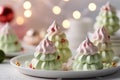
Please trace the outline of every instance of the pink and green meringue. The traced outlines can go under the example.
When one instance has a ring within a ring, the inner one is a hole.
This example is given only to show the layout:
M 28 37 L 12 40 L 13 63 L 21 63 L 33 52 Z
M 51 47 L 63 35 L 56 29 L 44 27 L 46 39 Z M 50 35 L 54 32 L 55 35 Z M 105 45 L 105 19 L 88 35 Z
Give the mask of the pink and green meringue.
M 83 41 L 80 45 L 77 50 L 77 54 L 75 55 L 72 69 L 76 71 L 83 70 L 85 71 L 88 70 L 86 71 L 91 70 L 98 70 L 103 68 L 103 66 L 100 54 L 96 53 L 98 52 L 98 48 L 96 46 L 95 47 L 91 41 L 90 43 L 90 41 L 87 37 L 86 40 Z
M 61 70 L 62 65 L 60 59 L 59 61 L 59 56 L 57 52 L 56 53 L 56 48 L 54 44 L 54 43 L 49 40 L 47 39 L 49 38 L 46 38 L 42 40 L 38 46 L 37 46 L 35 54 L 34 52 L 34 57 L 31 62 L 32 68 L 36 69 L 45 70 Z
M 50 27 L 49 27 L 47 31 L 48 33 L 46 36 L 48 37 L 50 41 L 53 41 L 57 49 L 57 50 L 58 55 L 59 53 L 60 59 L 63 63 L 65 62 L 72 56 L 71 51 L 69 48 L 69 43 L 66 37 L 66 34 L 62 31 L 61 27 L 58 26 L 55 21 L 54 21 Z
M 14 52 L 21 51 L 22 49 L 21 45 L 18 39 L 18 38 L 12 29 L 9 23 L 6 23 L 0 30 L 0 49 L 2 50 L 7 54 Z
M 107 31 L 104 27 L 103 25 L 102 27 L 98 28 L 93 34 L 92 39 L 92 43 L 93 41 L 94 45 L 96 45 L 100 50 L 107 49 L 111 48 L 110 36 Z
M 98 52 L 101 56 L 102 57 L 102 61 L 104 64 L 106 66 L 105 64 L 109 65 L 107 64 L 111 65 L 114 55 L 114 53 L 112 49 L 110 38 L 110 36 L 105 28 L 106 27 L 101 26 L 103 27 L 98 28 L 98 30 L 94 32 L 92 39 L 93 38 L 92 40 L 95 46 L 96 45 L 98 47 L 99 51 Z M 110 67 L 112 66 L 108 66 L 108 69 Z M 107 68 L 107 67 L 106 67 L 106 68 Z
M 102 7 L 99 13 L 99 14 L 96 19 L 96 24 L 95 22 L 94 28 L 95 30 L 99 28 L 100 26 L 104 26 L 108 31 L 108 32 L 110 35 L 114 35 L 114 34 L 120 27 L 119 22 L 119 18 L 117 17 L 115 8 L 108 2 L 107 4 Z

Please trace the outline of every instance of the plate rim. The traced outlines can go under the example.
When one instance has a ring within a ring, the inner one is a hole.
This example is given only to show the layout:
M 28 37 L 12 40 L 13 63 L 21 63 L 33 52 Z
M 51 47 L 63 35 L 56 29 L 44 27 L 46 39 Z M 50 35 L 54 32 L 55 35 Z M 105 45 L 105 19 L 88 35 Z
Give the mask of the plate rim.
M 91 71 L 93 70 L 89 71 L 75 71 L 71 70 L 69 71 L 55 70 L 45 70 L 33 69 L 21 66 L 17 66 L 14 62 L 16 59 L 16 62 L 18 58 L 27 56 L 31 56 L 34 54 L 22 54 L 24 55 L 20 55 L 15 57 L 11 59 L 10 60 L 10 64 L 14 67 L 18 69 L 22 69 L 31 71 L 40 72 L 48 72 L 59 73 L 63 73 L 67 74 L 72 72 L 73 73 L 77 73 L 75 74 L 80 73 L 85 72 L 83 73 L 93 72 L 91 73 L 98 72 L 107 71 L 115 69 L 116 70 L 112 71 L 112 73 L 105 74 L 107 75 L 111 74 L 119 70 L 120 69 L 120 65 L 116 67 L 113 67 L 108 69 L 96 70 Z M 28 75 L 30 74 L 24 73 L 20 71 L 20 72 L 24 74 Z M 34 76 L 37 77 L 41 77 L 39 76 Z M 29 75 L 32 76 L 34 75 Z M 100 75 L 103 76 L 105 75 Z M 51 77 L 54 78 L 56 77 Z M 96 77 L 98 77 L 97 75 Z M 82 78 L 84 78 L 83 76 Z M 78 78 L 78 77 L 77 76 L 77 78 Z M 80 78 L 81 78 L 81 77 L 80 76 Z M 87 77 L 86 76 L 86 78 L 87 78 Z

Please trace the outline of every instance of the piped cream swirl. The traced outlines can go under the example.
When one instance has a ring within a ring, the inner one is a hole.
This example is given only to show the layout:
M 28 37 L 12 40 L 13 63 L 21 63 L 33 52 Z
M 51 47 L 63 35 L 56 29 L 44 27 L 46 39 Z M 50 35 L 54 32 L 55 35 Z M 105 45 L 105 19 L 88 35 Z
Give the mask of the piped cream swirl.
M 107 31 L 104 27 L 105 26 L 103 26 L 99 28 L 94 32 L 93 37 L 93 42 L 96 41 L 98 41 L 102 43 L 107 42 L 111 41 L 110 40 L 110 36 Z
M 92 55 L 96 54 L 98 50 L 96 46 L 94 46 L 92 42 L 88 39 L 88 38 L 87 36 L 86 40 L 83 41 L 80 45 L 77 50 L 78 53 L 86 55 Z
M 57 33 L 61 32 L 61 30 L 57 23 L 56 22 L 55 20 L 50 26 L 47 31 L 49 33 Z
M 54 43 L 49 40 L 47 39 L 49 38 L 46 38 L 42 40 L 36 48 L 36 51 L 38 51 L 43 54 L 52 54 L 56 52 L 56 48 L 54 44 Z

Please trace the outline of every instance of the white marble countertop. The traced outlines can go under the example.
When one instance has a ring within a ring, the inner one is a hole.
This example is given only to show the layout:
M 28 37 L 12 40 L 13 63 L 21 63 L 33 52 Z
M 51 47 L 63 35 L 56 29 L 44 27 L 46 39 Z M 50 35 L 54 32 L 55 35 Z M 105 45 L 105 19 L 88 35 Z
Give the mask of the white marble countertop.
M 19 71 L 17 71 L 14 67 L 10 65 L 9 60 L 5 60 L 4 62 L 0 64 L 0 80 L 81 80 L 79 79 L 49 79 L 45 78 L 47 79 L 43 78 L 38 78 L 29 76 L 19 73 Z M 86 79 L 81 79 L 84 80 L 120 80 L 120 70 L 112 74 L 107 76 L 94 78 Z

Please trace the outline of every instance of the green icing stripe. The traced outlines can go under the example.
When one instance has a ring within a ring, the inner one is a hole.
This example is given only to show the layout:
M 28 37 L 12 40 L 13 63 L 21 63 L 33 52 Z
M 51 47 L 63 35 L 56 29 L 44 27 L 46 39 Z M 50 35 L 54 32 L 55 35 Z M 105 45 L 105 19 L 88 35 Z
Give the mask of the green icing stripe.
M 92 64 L 88 64 L 86 63 L 84 64 L 76 62 L 74 63 L 73 64 L 73 70 L 77 71 L 82 70 L 98 70 L 103 68 L 102 62 L 100 62 Z
M 99 54 L 94 54 L 96 55 L 80 55 L 76 60 L 81 63 L 88 63 L 86 64 L 98 63 L 100 61 L 101 57 Z
M 17 35 L 11 35 L 7 34 L 9 35 L 0 35 L 0 42 L 3 43 L 11 43 L 19 40 L 18 39 L 16 36 Z
M 100 54 L 102 57 L 102 61 L 105 62 L 111 62 L 113 58 L 114 54 L 115 53 L 111 50 L 104 50 L 106 51 L 101 51 Z
M 35 69 L 48 70 L 60 70 L 62 66 L 61 62 L 57 60 L 47 61 L 42 61 L 34 58 L 32 61 L 32 64 Z
M 9 52 L 14 52 L 22 50 L 21 49 L 21 45 L 18 43 L 17 45 L 13 43 L 7 43 L 9 44 L 5 43 L 7 44 L 0 44 L 0 49 L 4 50 L 3 51 L 8 53 Z
M 57 49 L 57 53 L 59 54 L 60 58 L 61 61 L 64 62 L 65 62 L 72 56 L 71 51 L 69 48 L 64 48 L 62 49 Z
M 42 61 L 49 61 L 57 59 L 58 54 L 57 53 L 49 54 L 44 54 L 37 52 L 35 52 L 34 55 L 34 57 Z

